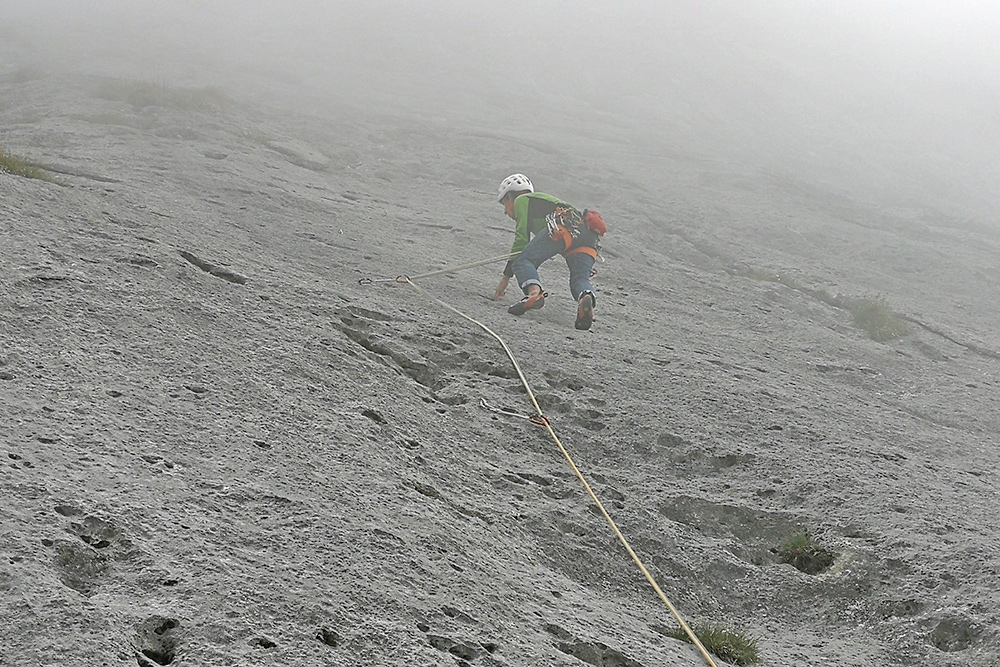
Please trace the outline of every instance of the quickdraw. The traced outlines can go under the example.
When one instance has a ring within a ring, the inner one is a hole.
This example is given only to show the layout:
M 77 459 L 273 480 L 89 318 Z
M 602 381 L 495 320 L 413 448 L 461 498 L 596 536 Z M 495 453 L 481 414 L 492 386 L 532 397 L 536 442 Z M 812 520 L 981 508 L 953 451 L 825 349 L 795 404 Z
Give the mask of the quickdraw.
M 489 405 L 485 399 L 481 399 L 480 403 L 483 408 L 495 413 L 530 420 L 530 416 L 507 410 Z
M 484 408 L 495 413 L 527 420 L 537 425 L 546 426 L 550 424 L 549 419 L 544 415 L 525 415 L 515 412 L 492 406 L 487 403 L 485 399 L 480 399 L 480 405 Z

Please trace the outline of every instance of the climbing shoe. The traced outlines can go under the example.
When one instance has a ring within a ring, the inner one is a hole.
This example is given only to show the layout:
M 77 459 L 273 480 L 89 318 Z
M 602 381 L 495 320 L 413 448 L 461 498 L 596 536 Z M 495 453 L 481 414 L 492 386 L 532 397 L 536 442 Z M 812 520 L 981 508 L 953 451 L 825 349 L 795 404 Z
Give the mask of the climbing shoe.
M 545 298 L 548 295 L 542 291 L 532 296 L 526 296 L 520 301 L 514 304 L 508 308 L 508 313 L 517 316 L 521 316 L 528 310 L 535 309 L 539 309 L 543 307 Z
M 587 291 L 582 294 L 578 303 L 577 318 L 575 324 L 575 328 L 579 330 L 587 330 L 591 327 L 594 317 L 594 313 L 595 295 L 591 292 Z

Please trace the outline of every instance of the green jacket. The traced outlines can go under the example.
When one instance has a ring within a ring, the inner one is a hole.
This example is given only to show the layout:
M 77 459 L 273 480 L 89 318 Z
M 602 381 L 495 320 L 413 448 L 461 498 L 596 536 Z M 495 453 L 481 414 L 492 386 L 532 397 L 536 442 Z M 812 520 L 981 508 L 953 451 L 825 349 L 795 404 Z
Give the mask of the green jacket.
M 522 251 L 532 236 L 546 229 L 546 222 L 545 218 L 559 206 L 573 208 L 570 204 L 544 193 L 535 192 L 523 194 L 514 201 L 514 213 L 516 222 L 515 231 L 515 238 L 510 252 L 514 253 Z M 513 275 L 510 261 L 503 272 L 509 277 Z

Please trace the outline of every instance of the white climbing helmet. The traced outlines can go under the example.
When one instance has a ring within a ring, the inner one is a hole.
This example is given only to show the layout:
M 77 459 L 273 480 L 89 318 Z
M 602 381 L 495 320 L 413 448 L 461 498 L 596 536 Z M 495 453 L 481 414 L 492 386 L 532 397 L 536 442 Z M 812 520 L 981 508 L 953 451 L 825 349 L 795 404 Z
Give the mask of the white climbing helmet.
M 509 176 L 502 181 L 498 190 L 498 202 L 502 201 L 505 195 L 511 192 L 516 192 L 523 191 L 534 192 L 533 186 L 530 180 L 523 174 L 518 173 Z

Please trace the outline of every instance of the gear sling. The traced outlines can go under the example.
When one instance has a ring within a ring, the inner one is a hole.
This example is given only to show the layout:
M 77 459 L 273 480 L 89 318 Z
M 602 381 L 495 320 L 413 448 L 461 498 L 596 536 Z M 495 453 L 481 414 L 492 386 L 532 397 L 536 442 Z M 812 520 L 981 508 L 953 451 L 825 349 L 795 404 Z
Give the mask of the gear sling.
M 545 220 L 550 238 L 564 243 L 565 248 L 561 255 L 565 257 L 575 253 L 584 253 L 596 259 L 601 237 L 606 233 L 607 229 L 602 217 L 597 211 L 586 209 L 582 214 L 570 206 L 556 206 L 553 212 L 546 216 Z M 587 246 L 573 247 L 581 232 L 585 228 L 593 232 L 599 237 L 595 247 Z

